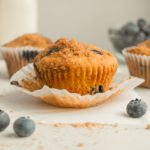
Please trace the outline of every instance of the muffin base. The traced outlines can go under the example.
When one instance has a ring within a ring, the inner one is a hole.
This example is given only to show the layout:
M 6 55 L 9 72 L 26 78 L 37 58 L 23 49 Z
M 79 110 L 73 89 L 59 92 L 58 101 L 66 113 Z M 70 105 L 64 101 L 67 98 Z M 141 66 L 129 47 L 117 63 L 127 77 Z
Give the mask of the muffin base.
M 5 60 L 7 66 L 8 72 L 10 77 L 16 72 L 22 68 L 22 67 L 27 65 L 27 64 L 32 62 L 33 59 L 25 59 L 23 55 L 24 52 L 32 51 L 36 51 L 38 54 L 41 50 L 42 52 L 42 49 L 27 47 L 14 48 L 0 47 L 0 51 L 2 52 L 3 57 Z M 28 57 L 30 57 L 30 54 L 28 54 Z M 31 57 L 33 57 L 32 55 Z
M 34 70 L 33 65 L 34 64 L 28 64 L 28 65 L 24 67 L 12 76 L 11 81 L 10 79 L 11 84 L 15 86 L 17 89 L 34 97 L 38 98 L 47 103 L 55 106 L 62 107 L 81 108 L 85 108 L 96 105 L 101 104 L 108 101 L 112 99 L 110 98 L 119 94 L 127 91 L 132 89 L 143 82 L 143 79 L 128 77 L 122 74 L 116 74 L 110 89 L 107 91 L 103 93 L 97 93 L 93 95 L 81 95 L 76 93 L 72 93 L 66 90 L 65 89 L 61 90 L 54 88 L 50 88 L 43 83 L 39 81 Z

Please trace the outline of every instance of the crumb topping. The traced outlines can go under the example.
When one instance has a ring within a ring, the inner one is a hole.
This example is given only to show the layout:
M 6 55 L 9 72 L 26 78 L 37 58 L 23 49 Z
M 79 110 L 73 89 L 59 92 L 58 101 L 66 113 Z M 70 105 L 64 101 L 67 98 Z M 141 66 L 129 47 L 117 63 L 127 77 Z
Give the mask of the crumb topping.
M 128 50 L 128 52 L 136 54 L 143 55 L 150 56 L 150 48 L 149 48 L 145 46 L 138 46 L 134 48 Z
M 81 42 L 74 39 L 68 40 L 70 39 L 64 38 L 62 38 L 58 40 L 52 45 L 44 51 L 39 54 L 33 61 L 37 63 L 38 69 L 41 65 L 42 68 L 43 66 L 47 69 L 54 68 L 52 69 L 57 69 L 61 67 L 61 69 L 65 68 L 66 67 L 77 67 L 82 63 L 86 64 L 90 64 L 99 65 L 105 63 L 103 62 L 107 62 L 108 66 L 111 63 L 117 62 L 116 58 L 113 56 L 108 52 L 99 48 L 94 45 L 89 44 L 85 44 Z
M 139 44 L 134 48 L 128 50 L 128 52 L 136 54 L 150 56 L 150 40 L 148 40 Z
M 34 34 L 25 34 L 19 37 L 4 45 L 4 46 L 9 47 L 13 47 L 13 48 L 26 46 L 30 47 L 41 48 L 45 48 L 49 47 L 52 43 L 53 42 L 49 39 L 43 36 L 36 33 L 32 33 Z

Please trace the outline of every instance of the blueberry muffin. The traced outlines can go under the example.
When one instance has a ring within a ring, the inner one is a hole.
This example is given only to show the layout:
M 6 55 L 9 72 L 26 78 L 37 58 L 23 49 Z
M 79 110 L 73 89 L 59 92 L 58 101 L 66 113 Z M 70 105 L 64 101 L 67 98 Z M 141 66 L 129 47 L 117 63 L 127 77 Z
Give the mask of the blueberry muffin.
M 144 87 L 150 88 L 150 41 L 146 41 L 144 42 L 139 44 L 135 47 L 124 50 L 123 52 L 126 57 L 126 61 L 128 65 L 129 70 L 131 75 L 136 76 L 140 78 L 142 78 L 146 81 L 140 85 Z
M 4 46 L 0 48 L 2 51 L 2 53 L 7 65 L 9 74 L 11 76 L 17 71 L 27 64 L 33 61 L 34 58 L 39 52 L 48 47 L 52 44 L 51 40 L 47 38 L 36 33 L 32 33 L 34 34 L 25 34 L 15 39 L 10 42 L 5 44 Z
M 65 89 L 72 93 L 77 93 L 81 95 L 85 95 L 88 94 L 92 95 L 97 93 L 101 93 L 107 91 L 109 88 L 112 80 L 116 72 L 118 64 L 117 59 L 112 55 L 108 52 L 99 48 L 94 45 L 89 44 L 85 44 L 74 39 L 73 39 L 62 38 L 58 40 L 48 48 L 35 57 L 34 62 L 34 68 L 37 75 L 40 80 L 49 87 L 52 88 L 61 89 Z
M 136 46 L 140 47 L 143 46 L 149 48 L 150 48 L 150 40 L 148 40 L 146 41 L 141 43 Z

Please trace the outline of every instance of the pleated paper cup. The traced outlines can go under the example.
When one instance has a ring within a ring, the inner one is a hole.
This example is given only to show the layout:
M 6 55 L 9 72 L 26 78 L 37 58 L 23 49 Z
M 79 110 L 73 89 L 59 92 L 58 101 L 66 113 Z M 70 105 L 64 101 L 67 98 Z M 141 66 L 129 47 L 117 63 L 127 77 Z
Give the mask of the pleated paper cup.
M 34 70 L 33 63 L 31 63 L 24 67 L 12 76 L 10 83 L 18 89 L 27 94 L 35 97 L 49 104 L 61 107 L 81 108 L 84 108 L 101 104 L 109 100 L 111 100 L 111 97 L 115 96 L 121 93 L 125 92 L 134 88 L 143 82 L 144 82 L 144 80 L 136 77 L 128 77 L 122 74 L 116 74 L 110 88 L 111 89 L 106 92 L 102 93 L 98 93 L 94 95 L 82 95 L 75 93 L 71 93 L 64 89 L 63 90 L 59 90 L 54 88 L 50 88 L 39 81 Z
M 8 72 L 10 77 L 16 72 L 22 68 L 22 67 L 27 65 L 27 64 L 32 62 L 34 57 L 40 52 L 44 49 L 35 48 L 31 47 L 24 47 L 12 48 L 8 47 L 0 46 L 0 50 L 2 53 L 3 57 L 5 60 L 7 66 Z
M 129 69 L 130 74 L 133 76 L 140 77 L 138 78 L 142 78 L 146 81 L 142 84 L 140 85 L 144 87 L 150 88 L 150 56 L 135 54 L 128 52 L 129 49 L 136 48 L 134 47 L 128 47 L 130 48 L 125 48 L 123 51 L 124 56 L 125 54 L 127 64 Z

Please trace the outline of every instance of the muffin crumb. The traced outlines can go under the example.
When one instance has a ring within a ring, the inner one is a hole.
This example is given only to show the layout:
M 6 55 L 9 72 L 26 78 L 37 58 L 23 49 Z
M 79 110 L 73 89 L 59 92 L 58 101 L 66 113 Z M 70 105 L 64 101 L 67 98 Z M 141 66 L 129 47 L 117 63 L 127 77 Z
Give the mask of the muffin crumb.
M 79 142 L 78 147 L 80 147 L 84 146 L 84 143 L 80 143 Z
M 146 128 L 146 129 L 150 130 L 150 124 L 148 124 Z

